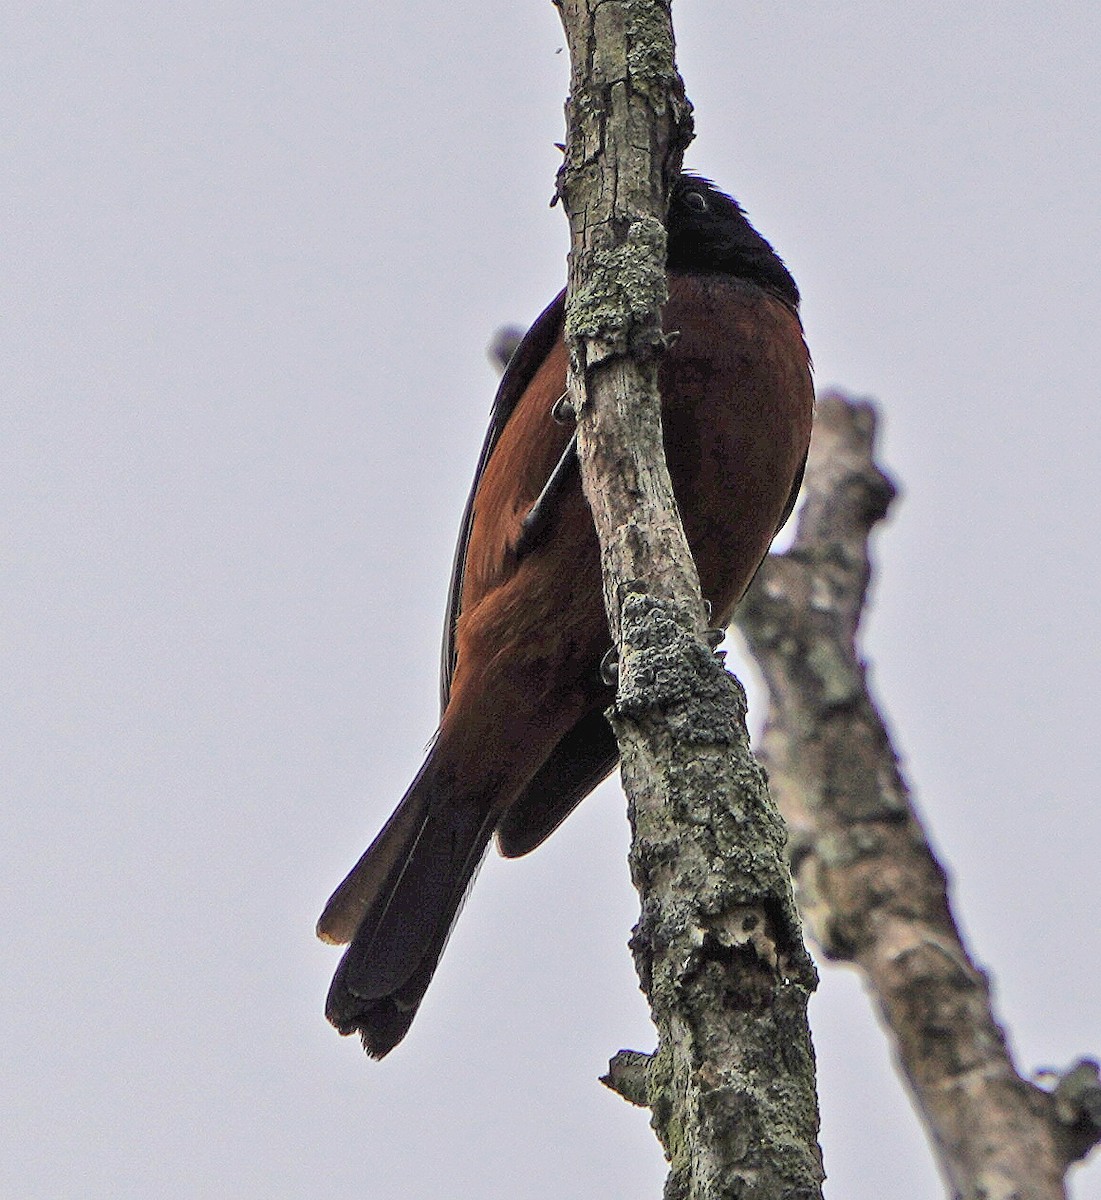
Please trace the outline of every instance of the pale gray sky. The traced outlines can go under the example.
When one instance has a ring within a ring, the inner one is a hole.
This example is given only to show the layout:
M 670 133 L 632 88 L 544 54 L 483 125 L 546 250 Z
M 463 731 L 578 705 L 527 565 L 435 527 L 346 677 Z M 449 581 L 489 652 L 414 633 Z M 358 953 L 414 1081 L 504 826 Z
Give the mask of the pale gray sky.
M 317 911 L 414 775 L 435 720 L 437 651 L 452 545 L 495 383 L 482 349 L 499 323 L 531 320 L 564 281 L 565 219 L 549 207 L 568 70 L 551 3 L 355 5 L 211 3 L 59 5 L 46 0 L 11 12 L 3 36 L 4 411 L 0 418 L 5 802 L 0 817 L 0 895 L 8 920 L 0 1042 L 0 1193 L 29 1200 L 472 1196 L 521 1200 L 659 1195 L 664 1169 L 645 1118 L 594 1083 L 612 1051 L 653 1043 L 624 942 L 635 916 L 619 787 L 602 788 L 535 857 L 487 864 L 409 1039 L 380 1066 L 330 1030 L 320 1012 L 336 953 L 312 939 Z M 681 65 L 699 122 L 688 162 L 740 198 L 799 278 L 819 382 L 879 398 L 885 413 L 884 459 L 906 490 L 878 544 L 879 572 L 865 648 L 922 808 L 955 881 L 955 900 L 1025 1069 L 1101 1052 L 1100 811 L 1094 793 L 1101 603 L 1097 350 L 1101 316 L 1101 7 L 1078 2 L 773 4 L 688 0 L 675 6 Z M 851 972 L 827 966 L 814 1004 L 830 1200 L 926 1200 L 940 1188 L 865 998 Z M 1075 1200 L 1101 1198 L 1101 1165 L 1074 1178 Z

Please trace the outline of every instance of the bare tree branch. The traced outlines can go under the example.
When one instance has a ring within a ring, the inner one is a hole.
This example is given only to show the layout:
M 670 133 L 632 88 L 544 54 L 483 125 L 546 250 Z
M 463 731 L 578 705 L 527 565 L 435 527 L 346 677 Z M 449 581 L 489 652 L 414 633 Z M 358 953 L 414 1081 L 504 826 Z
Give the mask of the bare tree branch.
M 783 854 L 785 832 L 748 745 L 743 692 L 703 641 L 707 620 L 694 564 L 676 510 L 662 445 L 656 363 L 663 346 L 659 315 L 666 291 L 664 217 L 668 189 L 690 135 L 690 110 L 675 68 L 668 0 L 559 0 L 572 60 L 566 159 L 558 188 L 572 223 L 567 332 L 582 479 L 599 537 L 610 626 L 620 652 L 618 696 L 613 714 L 634 833 L 630 861 L 643 910 L 631 944 L 659 1035 L 658 1051 L 644 1064 L 645 1090 L 636 1079 L 619 1089 L 645 1095 L 671 1166 L 667 1198 L 774 1197 L 809 1200 L 822 1194 L 814 1067 L 805 1010 L 816 977 L 803 943 Z
M 1054 1200 L 1064 1197 L 1068 1164 L 1084 1156 L 1101 1136 L 1101 1089 L 1096 1062 L 1079 1062 L 1050 1093 L 1019 1076 L 992 1008 L 987 977 L 971 960 L 951 914 L 946 878 L 921 828 L 882 718 L 871 699 L 855 640 L 870 577 L 868 534 L 886 512 L 896 489 L 874 462 L 875 411 L 871 406 L 830 394 L 819 401 L 803 504 L 793 548 L 766 561 L 736 619 L 767 680 L 771 705 L 759 751 L 791 833 L 791 855 L 803 918 L 827 957 L 857 964 L 872 989 L 951 1193 L 967 1200 Z

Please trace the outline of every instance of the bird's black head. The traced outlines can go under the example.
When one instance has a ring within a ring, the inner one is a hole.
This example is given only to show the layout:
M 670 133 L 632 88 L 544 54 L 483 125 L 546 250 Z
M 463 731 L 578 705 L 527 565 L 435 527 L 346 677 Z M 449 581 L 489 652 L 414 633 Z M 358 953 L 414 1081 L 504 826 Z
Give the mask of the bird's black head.
M 798 287 L 782 261 L 770 245 L 751 225 L 737 202 L 717 189 L 709 180 L 683 172 L 673 185 L 667 222 L 668 241 L 667 264 L 670 270 L 731 274 L 770 290 L 796 309 L 799 303 Z

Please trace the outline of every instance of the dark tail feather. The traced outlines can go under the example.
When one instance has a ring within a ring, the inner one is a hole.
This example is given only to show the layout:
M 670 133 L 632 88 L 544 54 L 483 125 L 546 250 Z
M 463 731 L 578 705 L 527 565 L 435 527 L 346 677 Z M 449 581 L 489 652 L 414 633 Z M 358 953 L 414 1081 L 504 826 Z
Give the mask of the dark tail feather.
M 618 761 L 618 746 L 602 709 L 584 715 L 564 737 L 517 798 L 506 810 L 496 828 L 498 847 L 505 857 L 518 857 L 534 850 L 560 825 L 573 810 L 615 767 Z
M 332 982 L 326 1004 L 326 1016 L 342 1035 L 358 1032 L 365 1050 L 372 1058 L 381 1059 L 402 1040 L 410 1027 L 433 976 L 469 887 L 469 880 L 467 887 L 460 889 L 448 914 L 442 917 L 436 934 L 410 975 L 401 985 L 378 997 L 365 997 L 360 993 L 364 990 L 357 982 L 357 968 L 363 967 L 365 961 L 358 955 L 355 942 L 346 951 Z M 471 874 L 472 879 L 482 859 L 478 859 Z
M 467 890 L 482 859 L 493 830 L 492 805 L 481 799 L 442 793 L 437 772 L 427 763 L 385 827 L 329 902 L 318 926 L 320 936 L 331 941 L 345 940 L 350 928 L 355 932 L 334 977 L 327 999 L 326 1016 L 343 1035 L 359 1031 L 368 1054 L 381 1059 L 406 1033 L 432 977 Z
M 381 898 L 390 893 L 401 874 L 426 823 L 434 792 L 425 782 L 432 761 L 429 756 L 399 804 L 375 839 L 329 899 L 316 927 L 317 937 L 330 944 L 346 944 L 352 941 L 369 908 L 377 906 Z

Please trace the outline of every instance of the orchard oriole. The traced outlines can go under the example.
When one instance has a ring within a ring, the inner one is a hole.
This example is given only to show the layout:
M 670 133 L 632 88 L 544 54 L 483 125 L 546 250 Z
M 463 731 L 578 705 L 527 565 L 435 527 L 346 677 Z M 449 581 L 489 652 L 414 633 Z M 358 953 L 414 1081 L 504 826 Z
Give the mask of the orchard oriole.
M 617 746 L 604 714 L 615 694 L 598 669 L 611 643 L 602 597 L 598 546 L 591 516 L 569 457 L 571 430 L 552 410 L 567 388 L 563 292 L 539 316 L 514 353 L 501 380 L 459 538 L 444 637 L 441 722 L 425 762 L 392 816 L 328 903 L 317 927 L 321 939 L 349 943 L 330 988 L 325 1014 L 343 1035 L 358 1031 L 369 1055 L 383 1057 L 404 1037 L 428 986 L 458 910 L 492 836 L 505 856 L 519 856 L 537 847 L 617 763 Z M 677 503 L 715 623 L 725 624 L 795 502 L 811 433 L 813 391 L 795 281 L 767 241 L 753 229 L 740 206 L 708 181 L 685 173 L 673 185 L 667 222 L 668 295 L 662 326 L 678 335 L 662 358 L 659 373 L 665 449 Z

